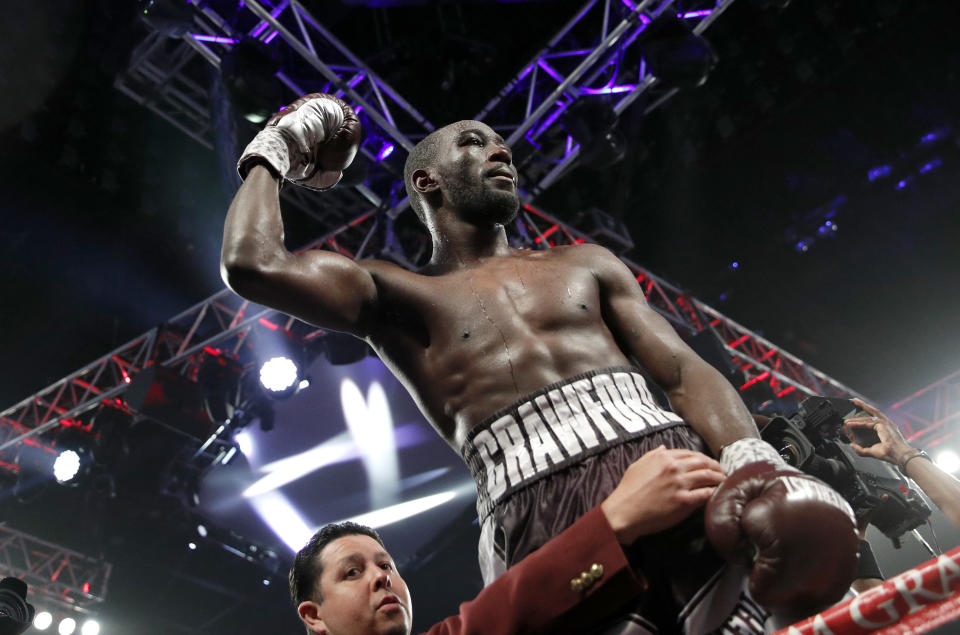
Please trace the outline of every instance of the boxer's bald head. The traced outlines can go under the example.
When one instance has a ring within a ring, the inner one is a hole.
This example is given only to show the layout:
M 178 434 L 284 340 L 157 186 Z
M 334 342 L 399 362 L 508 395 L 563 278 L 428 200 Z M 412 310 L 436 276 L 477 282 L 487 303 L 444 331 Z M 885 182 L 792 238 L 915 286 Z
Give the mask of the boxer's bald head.
M 450 124 L 431 133 L 415 146 L 408 157 L 404 171 L 404 182 L 412 207 L 422 222 L 427 223 L 430 212 L 444 202 L 452 204 L 459 212 L 469 218 L 507 222 L 515 216 L 519 206 L 516 184 L 516 172 L 512 165 L 512 155 L 503 138 L 483 122 L 464 120 Z M 512 184 L 502 176 L 498 181 L 488 182 L 491 171 L 502 171 L 513 176 Z

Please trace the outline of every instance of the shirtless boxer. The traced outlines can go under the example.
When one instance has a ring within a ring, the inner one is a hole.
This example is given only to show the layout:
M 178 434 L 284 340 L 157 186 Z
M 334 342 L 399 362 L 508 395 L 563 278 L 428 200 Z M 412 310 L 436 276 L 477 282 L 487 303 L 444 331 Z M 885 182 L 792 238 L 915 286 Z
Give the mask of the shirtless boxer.
M 610 493 L 633 460 L 659 445 L 700 450 L 719 456 L 727 474 L 760 461 L 783 464 L 774 450 L 758 441 L 756 427 L 737 393 L 724 378 L 683 343 L 671 326 L 650 307 L 629 269 L 606 249 L 589 244 L 538 251 L 510 248 L 503 227 L 515 218 L 519 206 L 516 169 L 504 140 L 483 122 L 461 121 L 431 133 L 409 155 L 404 178 L 413 208 L 431 233 L 434 249 L 429 265 L 415 273 L 383 260 L 355 261 L 327 250 L 293 254 L 284 249 L 278 189 L 283 178 L 318 190 L 332 187 L 352 158 L 360 138 L 359 123 L 345 102 L 326 96 L 305 96 L 275 116 L 246 150 L 238 165 L 245 180 L 227 213 L 222 256 L 223 278 L 238 294 L 322 327 L 350 333 L 366 340 L 409 391 L 431 425 L 463 457 L 476 478 L 482 527 L 481 568 L 487 582 L 561 531 Z M 668 631 L 681 606 L 718 566 L 697 529 L 674 532 L 670 560 L 657 542 L 639 551 L 647 579 L 664 579 L 649 599 L 655 622 Z M 847 508 L 809 499 L 827 508 L 826 515 L 837 514 L 843 551 L 849 524 L 851 554 L 856 554 L 856 535 Z M 674 413 L 658 407 L 632 360 L 636 360 L 668 395 Z M 842 578 L 852 556 L 835 559 Z

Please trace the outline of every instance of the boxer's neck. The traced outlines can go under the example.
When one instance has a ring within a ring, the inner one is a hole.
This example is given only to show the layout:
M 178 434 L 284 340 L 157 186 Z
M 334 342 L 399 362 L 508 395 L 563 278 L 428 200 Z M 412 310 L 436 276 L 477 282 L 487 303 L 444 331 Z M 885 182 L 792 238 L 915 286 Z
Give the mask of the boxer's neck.
M 438 214 L 429 228 L 433 244 L 433 251 L 430 263 L 431 268 L 446 271 L 467 267 L 482 259 L 496 256 L 507 255 L 510 250 L 503 225 L 497 223 L 481 226 L 469 222 L 450 214 Z

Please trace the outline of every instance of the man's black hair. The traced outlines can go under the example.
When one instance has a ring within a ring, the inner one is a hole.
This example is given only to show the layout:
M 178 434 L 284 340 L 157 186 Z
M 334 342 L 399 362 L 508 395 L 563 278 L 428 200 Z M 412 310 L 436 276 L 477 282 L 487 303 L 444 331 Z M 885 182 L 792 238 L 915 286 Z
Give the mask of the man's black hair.
M 411 175 L 417 170 L 430 168 L 435 162 L 438 154 L 441 128 L 432 132 L 417 144 L 409 154 L 404 167 L 404 183 L 411 206 L 421 221 L 426 224 L 424 205 L 420 194 L 413 186 Z
M 371 537 L 386 549 L 380 536 L 374 529 L 354 522 L 347 521 L 328 524 L 315 533 L 308 543 L 296 554 L 293 566 L 289 573 L 289 587 L 291 599 L 296 607 L 302 602 L 316 598 L 318 602 L 322 602 L 322 594 L 320 589 L 319 580 L 322 574 L 322 563 L 320 557 L 322 550 L 331 542 L 345 536 L 354 535 L 363 535 Z

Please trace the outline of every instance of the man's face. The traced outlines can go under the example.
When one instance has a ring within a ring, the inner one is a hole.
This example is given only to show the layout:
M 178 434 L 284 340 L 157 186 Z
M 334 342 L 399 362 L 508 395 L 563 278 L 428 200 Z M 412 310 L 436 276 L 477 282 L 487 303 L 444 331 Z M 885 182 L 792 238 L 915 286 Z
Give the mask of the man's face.
M 396 570 L 392 559 L 378 542 L 366 535 L 348 535 L 340 538 L 328 544 L 321 553 L 322 571 L 320 586 L 323 600 L 318 604 L 318 612 L 326 632 L 332 635 L 409 635 L 412 627 L 412 604 L 406 585 Z
M 512 155 L 509 147 L 500 136 L 485 124 L 473 121 L 463 121 L 445 127 L 437 162 L 437 170 L 445 197 L 463 219 L 479 224 L 496 223 L 503 224 L 515 219 L 519 206 L 516 170 L 512 163 Z

